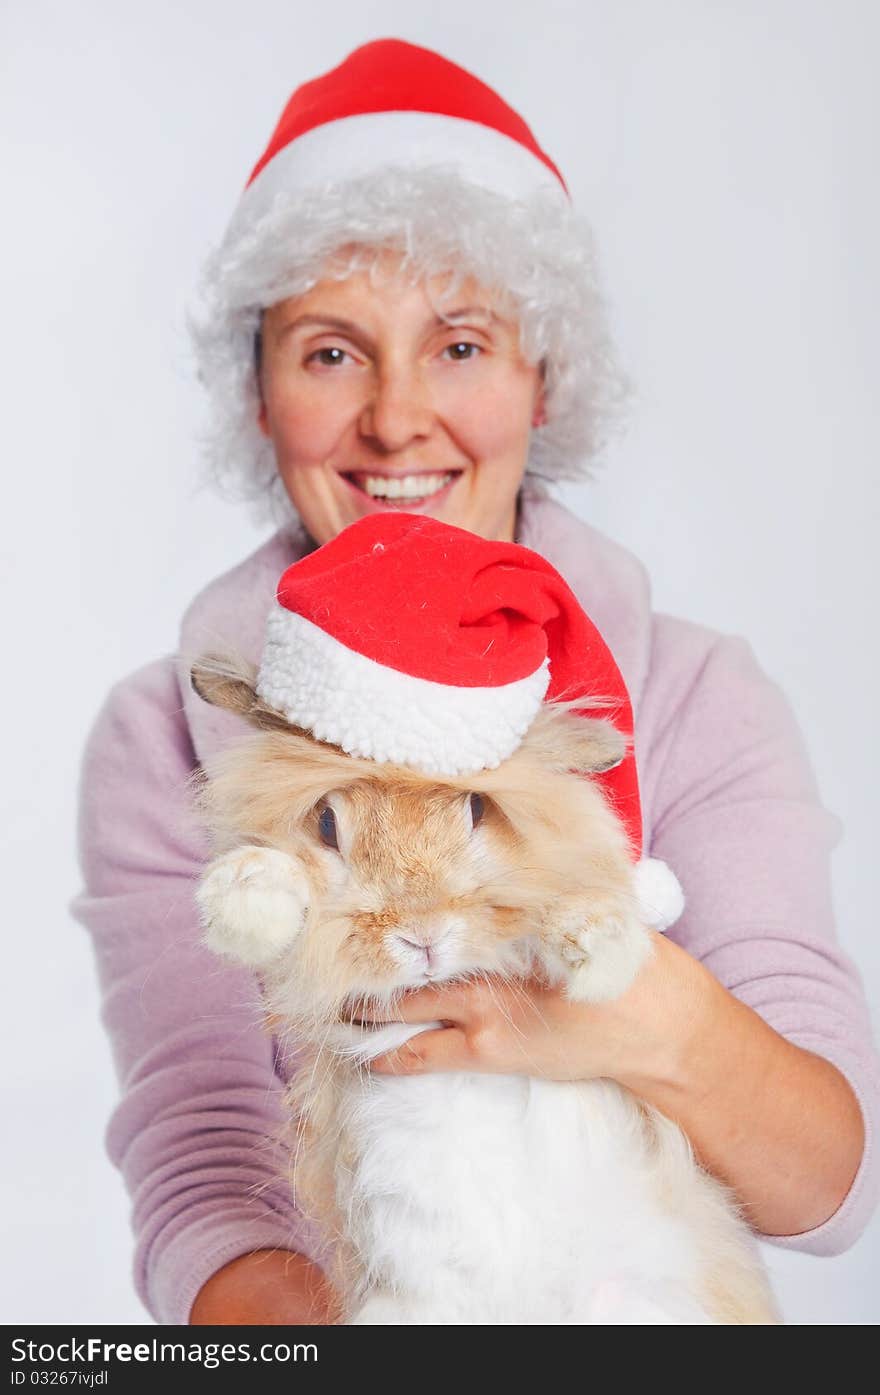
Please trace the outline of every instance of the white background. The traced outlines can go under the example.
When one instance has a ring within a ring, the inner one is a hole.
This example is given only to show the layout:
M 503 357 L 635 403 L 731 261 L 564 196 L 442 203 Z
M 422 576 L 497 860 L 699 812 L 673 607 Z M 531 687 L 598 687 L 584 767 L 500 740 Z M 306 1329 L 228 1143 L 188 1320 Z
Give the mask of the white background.
M 149 1321 L 132 1292 L 126 1195 L 103 1153 L 102 1132 L 117 1092 L 98 1011 L 89 940 L 65 909 L 79 883 L 74 840 L 77 770 L 87 729 L 113 680 L 176 646 L 178 618 L 195 591 L 262 541 L 244 512 L 198 489 L 194 441 L 201 405 L 188 360 L 182 314 L 201 260 L 223 225 L 292 87 L 339 62 L 358 43 L 391 34 L 437 48 L 496 86 L 527 118 L 596 227 L 618 343 L 641 392 L 632 429 L 611 451 L 599 484 L 571 492 L 577 510 L 646 561 L 658 607 L 749 638 L 767 671 L 787 689 L 808 738 L 825 800 L 848 830 L 834 862 L 841 937 L 877 1002 L 880 958 L 876 928 L 876 622 L 878 225 L 876 167 L 878 14 L 874 0 L 577 0 L 334 1 L 332 6 L 277 0 L 156 0 L 141 7 L 97 0 L 7 0 L 2 11 L 0 100 L 7 251 L 2 259 L 5 650 L 4 836 L 7 1143 L 2 1152 L 4 1322 Z M 847 1255 L 827 1260 L 766 1250 L 790 1322 L 865 1323 L 878 1320 L 878 1221 Z

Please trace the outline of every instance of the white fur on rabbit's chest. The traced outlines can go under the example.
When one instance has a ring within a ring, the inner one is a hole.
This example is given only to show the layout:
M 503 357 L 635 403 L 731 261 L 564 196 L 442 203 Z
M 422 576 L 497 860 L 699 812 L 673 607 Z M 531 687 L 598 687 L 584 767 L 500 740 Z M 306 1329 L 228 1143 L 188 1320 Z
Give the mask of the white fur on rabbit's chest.
M 663 1210 L 651 1182 L 632 1101 L 611 1082 L 559 1083 L 512 1076 L 436 1074 L 410 1077 L 374 1077 L 353 1081 L 342 1104 L 358 1162 L 338 1183 L 338 1195 L 351 1237 L 368 1268 L 370 1286 L 413 1294 L 423 1320 L 469 1323 L 585 1323 L 615 1319 L 597 1316 L 605 1299 L 619 1284 L 636 1285 L 646 1304 L 644 1322 L 706 1322 L 695 1299 L 696 1248 L 681 1219 Z M 673 1316 L 648 1316 L 653 1294 L 671 1302 Z

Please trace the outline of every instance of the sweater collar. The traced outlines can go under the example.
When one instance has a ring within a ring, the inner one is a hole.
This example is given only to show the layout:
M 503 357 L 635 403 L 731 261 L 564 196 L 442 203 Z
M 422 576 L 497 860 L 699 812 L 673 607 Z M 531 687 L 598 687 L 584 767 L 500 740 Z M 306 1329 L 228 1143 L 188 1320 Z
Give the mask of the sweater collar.
M 562 504 L 544 495 L 525 493 L 521 503 L 517 541 L 542 555 L 560 572 L 609 645 L 627 684 L 636 718 L 647 672 L 650 641 L 650 587 L 644 567 L 633 555 L 577 517 Z M 193 690 L 188 676 L 194 661 L 202 654 L 232 649 L 256 665 L 262 653 L 266 622 L 279 580 L 286 568 L 315 547 L 301 526 L 286 526 L 273 535 L 244 561 L 211 582 L 195 597 L 183 616 L 176 659 L 180 686 L 195 753 L 200 764 L 219 749 L 241 738 L 245 725 L 240 717 L 206 704 Z

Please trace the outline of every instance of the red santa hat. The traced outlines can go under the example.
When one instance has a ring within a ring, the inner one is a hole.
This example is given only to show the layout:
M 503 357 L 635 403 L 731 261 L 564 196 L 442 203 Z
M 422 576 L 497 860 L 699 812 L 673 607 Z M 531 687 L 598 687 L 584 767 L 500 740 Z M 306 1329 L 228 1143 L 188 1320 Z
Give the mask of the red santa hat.
M 352 755 L 407 765 L 429 774 L 462 775 L 497 766 L 516 749 L 544 700 L 584 698 L 577 711 L 611 720 L 628 740 L 627 753 L 619 765 L 597 776 L 627 830 L 647 919 L 662 929 L 676 919 L 683 905 L 679 885 L 664 864 L 642 857 L 642 825 L 630 698 L 610 649 L 560 574 L 542 556 L 516 543 L 490 541 L 423 515 L 384 513 L 365 516 L 287 570 L 278 584 L 257 679 L 257 694 L 291 722 Z
M 260 215 L 278 192 L 304 192 L 320 184 L 344 182 L 383 166 L 455 165 L 464 178 L 507 197 L 520 198 L 546 187 L 567 198 L 565 181 L 550 157 L 541 149 L 527 124 L 494 90 L 471 73 L 436 52 L 395 38 L 372 41 L 352 51 L 339 66 L 295 89 L 266 148 L 248 180 L 241 207 L 252 218 Z

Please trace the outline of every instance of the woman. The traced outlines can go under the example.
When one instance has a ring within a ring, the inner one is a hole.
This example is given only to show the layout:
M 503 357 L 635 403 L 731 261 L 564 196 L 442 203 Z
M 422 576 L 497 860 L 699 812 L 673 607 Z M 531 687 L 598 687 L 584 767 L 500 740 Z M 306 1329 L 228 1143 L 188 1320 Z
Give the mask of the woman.
M 617 1079 L 684 1126 L 705 1166 L 732 1185 L 759 1234 L 782 1246 L 828 1255 L 851 1245 L 872 1211 L 878 1174 L 865 1138 L 878 1105 L 877 1072 L 861 985 L 833 939 L 827 858 L 837 827 L 821 807 L 789 708 L 741 642 L 653 613 L 641 565 L 553 501 L 543 480 L 575 476 L 603 442 L 626 391 L 606 336 L 588 234 L 572 213 L 561 176 L 519 117 L 483 84 L 437 55 L 391 40 L 366 46 L 293 96 L 205 278 L 205 302 L 194 327 L 203 375 L 214 402 L 213 458 L 221 477 L 244 473 L 254 497 L 281 513 L 281 527 L 253 556 L 206 588 L 184 616 L 178 654 L 148 665 L 114 687 L 91 735 L 84 766 L 82 820 L 84 890 L 73 909 L 93 934 L 123 1094 L 107 1138 L 133 1197 L 138 1291 L 158 1321 L 203 1323 L 331 1322 L 335 1311 L 314 1236 L 293 1208 L 283 1182 L 284 1162 L 271 1141 L 288 1064 L 260 1022 L 258 990 L 247 974 L 217 964 L 200 945 L 192 891 L 208 849 L 184 808 L 188 774 L 232 732 L 189 688 L 190 660 L 223 640 L 256 660 L 276 581 L 288 564 L 374 508 L 420 510 L 488 537 L 519 541 L 544 554 L 563 574 L 611 646 L 633 698 L 647 849 L 673 866 L 686 891 L 687 911 L 628 994 L 617 1003 L 585 1009 L 533 983 L 513 995 L 492 984 L 414 992 L 402 1008 L 405 1018 L 448 1021 L 372 1067 L 390 1072 L 460 1069 Z

